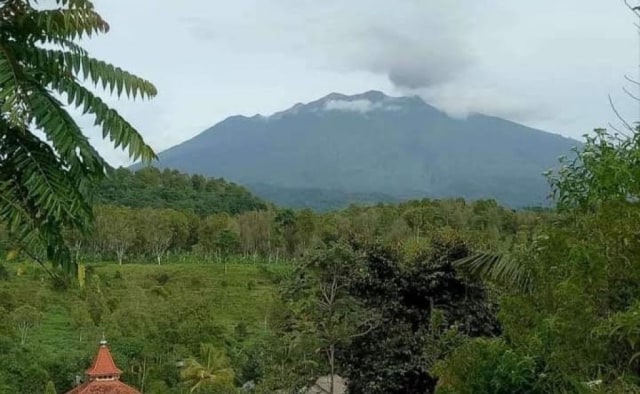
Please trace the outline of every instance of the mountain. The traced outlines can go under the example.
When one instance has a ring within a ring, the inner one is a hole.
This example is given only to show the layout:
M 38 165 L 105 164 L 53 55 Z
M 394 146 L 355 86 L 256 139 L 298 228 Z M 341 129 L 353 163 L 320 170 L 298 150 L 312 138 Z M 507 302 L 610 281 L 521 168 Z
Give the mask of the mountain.
M 402 199 L 420 197 L 462 197 L 470 199 L 493 198 L 505 204 L 516 207 L 545 204 L 548 186 L 542 172 L 556 165 L 558 156 L 570 153 L 570 149 L 581 143 L 558 135 L 534 129 L 497 117 L 475 114 L 463 119 L 453 118 L 426 103 L 419 97 L 390 97 L 376 90 L 361 94 L 349 96 L 335 93 L 306 104 L 297 104 L 287 110 L 268 116 L 232 116 L 187 141 L 159 154 L 159 167 L 225 178 L 245 186 L 264 198 L 272 197 L 275 204 L 292 205 L 292 196 L 302 193 L 308 196 L 307 206 L 318 207 L 322 205 L 322 190 L 334 196 L 356 196 L 357 200 Z

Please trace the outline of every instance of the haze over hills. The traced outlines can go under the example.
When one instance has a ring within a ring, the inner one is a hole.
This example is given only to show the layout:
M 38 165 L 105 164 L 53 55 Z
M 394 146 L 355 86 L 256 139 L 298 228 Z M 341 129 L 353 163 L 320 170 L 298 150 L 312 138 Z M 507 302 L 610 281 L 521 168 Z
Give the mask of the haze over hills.
M 232 116 L 204 131 L 195 137 L 159 154 L 159 167 L 223 178 L 246 186 L 262 197 L 284 206 L 330 208 L 358 201 L 370 202 L 422 197 L 463 197 L 469 199 L 494 198 L 505 204 L 515 207 L 545 204 L 549 188 L 541 173 L 556 165 L 558 156 L 569 153 L 579 142 L 562 136 L 534 129 L 497 117 L 475 114 L 463 119 L 453 118 L 426 103 L 419 97 L 389 97 L 377 90 L 350 96 L 335 93 L 306 104 L 297 104 L 287 110 L 268 116 Z

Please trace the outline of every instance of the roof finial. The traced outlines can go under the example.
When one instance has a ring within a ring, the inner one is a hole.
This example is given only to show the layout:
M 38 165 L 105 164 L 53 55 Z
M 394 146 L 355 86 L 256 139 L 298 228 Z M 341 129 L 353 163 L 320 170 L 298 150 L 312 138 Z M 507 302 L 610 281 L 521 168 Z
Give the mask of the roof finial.
M 100 342 L 101 347 L 102 346 L 106 346 L 107 344 L 106 337 L 105 339 L 104 329 L 102 333 L 102 338 Z

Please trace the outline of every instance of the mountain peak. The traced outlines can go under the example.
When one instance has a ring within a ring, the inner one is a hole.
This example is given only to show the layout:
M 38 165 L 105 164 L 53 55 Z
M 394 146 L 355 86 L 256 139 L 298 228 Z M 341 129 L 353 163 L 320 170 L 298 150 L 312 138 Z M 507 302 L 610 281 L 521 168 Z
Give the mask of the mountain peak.
M 378 109 L 386 109 L 384 103 L 394 104 L 399 104 L 405 98 L 393 98 L 380 91 L 371 90 L 366 92 L 352 95 L 348 95 L 335 92 L 329 94 L 317 100 L 306 103 L 307 104 L 298 103 L 284 111 L 274 113 L 268 118 L 274 121 L 286 115 L 293 115 L 302 112 L 312 112 L 319 113 L 325 111 L 331 111 L 335 110 L 356 112 L 363 113 Z M 393 105 L 393 110 L 399 109 L 398 105 Z
M 367 99 L 373 102 L 376 102 L 385 100 L 391 98 L 382 92 L 375 90 L 371 90 L 364 93 L 357 95 L 351 97 L 358 98 Z
M 493 198 L 513 206 L 535 205 L 545 203 L 549 185 L 539 174 L 555 165 L 557 156 L 567 153 L 576 142 L 498 118 L 475 116 L 462 120 L 450 117 L 428 104 L 417 96 L 394 97 L 374 90 L 352 95 L 333 93 L 315 101 L 296 104 L 287 110 L 257 121 L 253 118 L 233 117 L 180 145 L 160 154 L 159 166 L 224 178 L 249 186 L 259 183 L 286 190 L 330 190 L 348 193 L 383 193 L 394 198 L 421 197 L 438 197 Z M 325 197 L 318 191 L 318 201 Z
M 373 102 L 377 102 L 392 98 L 382 92 L 375 90 L 371 90 L 366 92 L 357 94 L 349 95 L 334 92 L 327 95 L 316 102 L 322 102 L 333 101 L 337 100 L 346 101 L 367 100 Z

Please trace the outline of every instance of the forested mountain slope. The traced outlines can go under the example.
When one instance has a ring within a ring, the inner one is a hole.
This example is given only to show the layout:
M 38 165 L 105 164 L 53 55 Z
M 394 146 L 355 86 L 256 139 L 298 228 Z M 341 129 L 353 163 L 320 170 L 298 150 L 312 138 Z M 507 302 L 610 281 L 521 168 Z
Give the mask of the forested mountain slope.
M 493 198 L 513 207 L 545 204 L 549 189 L 542 172 L 556 165 L 558 156 L 570 154 L 572 146 L 581 145 L 578 141 L 527 127 L 499 118 L 476 114 L 463 119 L 453 118 L 426 103 L 419 97 L 389 97 L 380 92 L 373 91 L 351 96 L 334 93 L 308 104 L 298 104 L 287 110 L 268 117 L 257 115 L 252 117 L 234 116 L 226 119 L 188 141 L 160 153 L 157 167 L 173 168 L 190 173 L 226 178 L 272 197 L 277 204 L 291 204 L 288 194 L 301 190 L 317 189 L 362 196 L 383 194 L 392 198 L 441 197 L 463 197 L 469 199 Z M 317 198 L 306 199 L 306 206 L 322 207 L 322 193 L 317 193 Z

